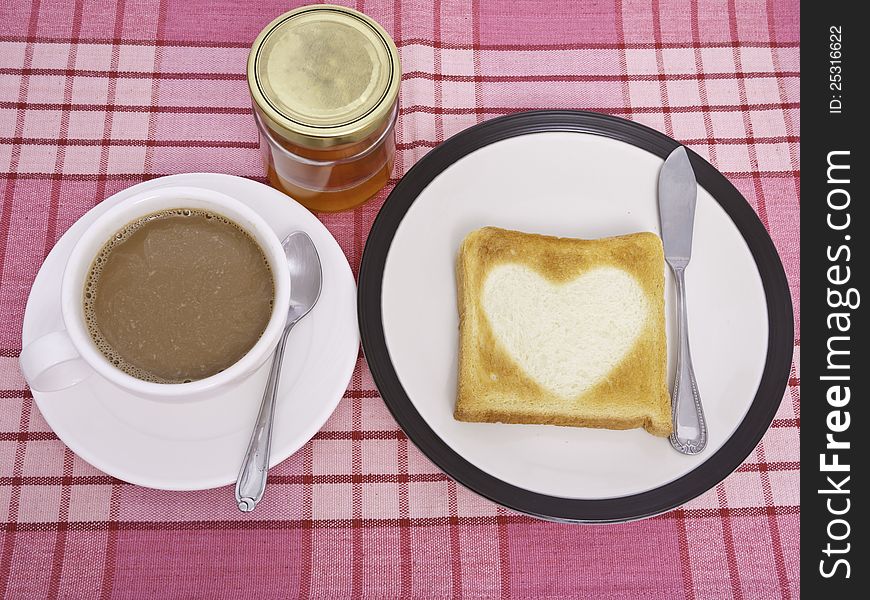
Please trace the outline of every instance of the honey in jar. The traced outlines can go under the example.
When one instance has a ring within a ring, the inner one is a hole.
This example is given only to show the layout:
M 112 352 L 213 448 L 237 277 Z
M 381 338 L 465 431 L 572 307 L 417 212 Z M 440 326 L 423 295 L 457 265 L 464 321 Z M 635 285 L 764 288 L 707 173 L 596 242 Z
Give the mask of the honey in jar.
M 270 23 L 255 40 L 248 59 L 247 78 L 253 102 L 253 110 L 260 137 L 260 146 L 270 183 L 310 209 L 316 211 L 341 211 L 360 205 L 373 196 L 387 184 L 392 170 L 395 152 L 395 131 L 401 70 L 397 48 L 385 30 L 368 16 L 348 8 L 330 5 L 311 5 L 287 12 Z

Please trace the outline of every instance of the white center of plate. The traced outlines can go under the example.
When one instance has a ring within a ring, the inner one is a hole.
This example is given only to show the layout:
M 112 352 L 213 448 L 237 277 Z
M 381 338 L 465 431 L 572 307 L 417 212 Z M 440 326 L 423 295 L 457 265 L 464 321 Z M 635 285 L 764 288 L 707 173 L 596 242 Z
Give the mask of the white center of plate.
M 649 308 L 645 293 L 634 277 L 623 270 L 611 267 L 603 267 L 589 271 L 566 283 L 552 283 L 527 267 L 515 264 L 503 264 L 492 269 L 483 284 L 482 305 L 495 337 L 522 370 L 544 388 L 566 399 L 576 397 L 592 387 L 616 367 L 638 338 L 647 319 Z

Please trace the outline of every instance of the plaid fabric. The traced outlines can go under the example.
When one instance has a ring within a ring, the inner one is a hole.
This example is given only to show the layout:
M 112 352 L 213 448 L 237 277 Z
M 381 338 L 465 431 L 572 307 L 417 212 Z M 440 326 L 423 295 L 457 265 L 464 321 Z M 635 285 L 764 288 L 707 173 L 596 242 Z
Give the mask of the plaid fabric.
M 410 444 L 386 410 L 361 359 L 337 412 L 311 442 L 272 472 L 268 497 L 252 517 L 237 512 L 229 488 L 193 493 L 160 492 L 128 485 L 100 473 L 67 450 L 46 425 L 16 367 L 26 295 L 40 263 L 60 235 L 95 203 L 126 186 L 163 174 L 215 170 L 263 180 L 244 72 L 247 47 L 263 25 L 298 2 L 207 0 L 35 0 L 0 4 L 0 442 L 0 597 L 17 598 L 407 597 L 784 598 L 798 596 L 799 336 L 795 339 L 795 367 L 774 425 L 740 469 L 708 493 L 670 514 L 631 524 L 585 527 L 540 522 L 502 509 L 453 483 Z M 782 256 L 798 308 L 799 121 L 798 1 L 794 0 L 613 0 L 567 3 L 526 0 L 358 0 L 355 5 L 377 19 L 396 38 L 404 66 L 396 177 L 448 136 L 485 119 L 525 109 L 578 108 L 614 114 L 652 126 L 688 144 L 726 174 L 756 209 Z M 389 189 L 360 210 L 321 217 L 357 269 L 368 229 Z

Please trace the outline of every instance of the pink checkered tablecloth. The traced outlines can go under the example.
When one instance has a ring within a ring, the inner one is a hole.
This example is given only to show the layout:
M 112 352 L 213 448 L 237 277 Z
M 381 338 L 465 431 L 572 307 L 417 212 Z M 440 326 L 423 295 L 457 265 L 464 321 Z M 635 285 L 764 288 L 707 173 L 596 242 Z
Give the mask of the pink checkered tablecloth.
M 573 526 L 543 522 L 502 509 L 454 483 L 429 462 L 401 432 L 380 399 L 362 358 L 339 408 L 313 440 L 271 472 L 267 498 L 252 516 L 238 513 L 228 488 L 192 493 L 160 492 L 123 483 L 96 470 L 65 448 L 41 417 L 17 368 L 25 301 L 38 267 L 59 236 L 89 208 L 120 189 L 160 175 L 196 171 L 224 172 L 264 180 L 244 75 L 248 44 L 266 23 L 298 2 L 228 0 L 3 0 L 0 11 L 0 459 L 0 598 L 442 598 L 793 598 L 799 596 L 799 333 L 791 379 L 772 428 L 742 466 L 714 489 L 679 509 L 645 521 L 610 526 Z M 797 0 L 602 0 L 569 3 L 528 0 L 359 0 L 354 5 L 379 21 L 396 38 L 404 68 L 395 177 L 447 137 L 485 119 L 526 109 L 573 108 L 603 112 L 644 123 L 684 142 L 721 170 L 756 209 L 781 254 L 797 310 L 799 302 L 799 33 Z M 356 270 L 369 228 L 389 189 L 367 205 L 349 213 L 321 216 Z

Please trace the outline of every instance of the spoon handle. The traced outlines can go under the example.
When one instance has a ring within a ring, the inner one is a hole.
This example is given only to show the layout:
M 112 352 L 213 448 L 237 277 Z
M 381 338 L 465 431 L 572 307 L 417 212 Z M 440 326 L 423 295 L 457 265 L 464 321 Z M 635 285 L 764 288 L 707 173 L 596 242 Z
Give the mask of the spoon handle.
M 671 444 L 678 452 L 691 455 L 700 453 L 705 447 L 707 442 L 707 427 L 692 363 L 689 346 L 684 274 L 685 266 L 673 267 L 676 284 L 678 335 L 678 354 L 672 400 L 673 420 L 674 430 L 670 437 Z
M 239 509 L 243 512 L 252 512 L 263 496 L 268 473 L 271 441 L 275 407 L 281 367 L 287 340 L 292 324 L 286 328 L 275 352 L 260 408 L 249 445 L 242 464 L 235 488 L 235 494 Z

